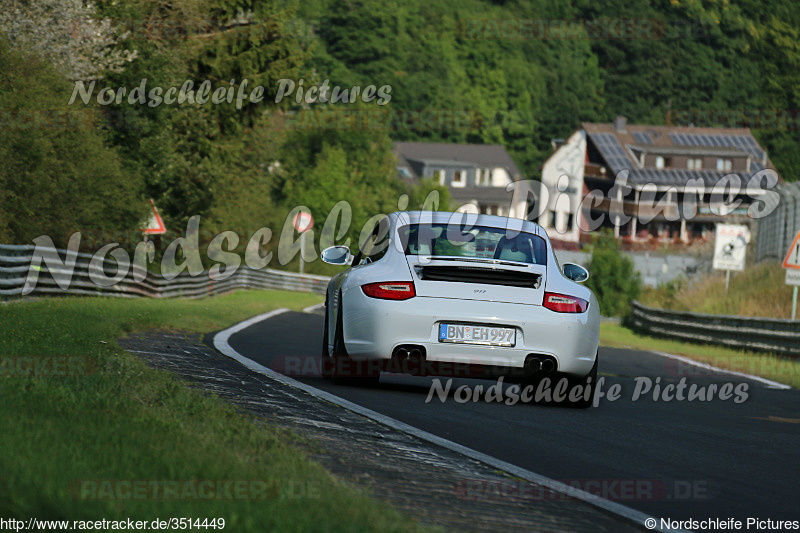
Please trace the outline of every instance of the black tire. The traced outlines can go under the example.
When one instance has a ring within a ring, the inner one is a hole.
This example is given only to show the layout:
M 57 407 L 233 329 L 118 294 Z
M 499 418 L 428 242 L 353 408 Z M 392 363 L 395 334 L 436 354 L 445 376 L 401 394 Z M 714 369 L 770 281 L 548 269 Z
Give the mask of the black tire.
M 328 324 L 329 319 L 328 302 L 326 297 L 325 306 L 325 313 L 323 331 L 321 353 L 320 370 L 322 378 L 329 379 L 333 378 L 333 369 L 334 367 L 332 359 L 329 353 L 328 344 L 329 329 Z
M 340 384 L 360 386 L 371 386 L 376 385 L 379 381 L 380 373 L 369 372 L 367 361 L 353 361 L 349 356 L 346 349 L 343 332 L 343 310 L 341 293 L 339 293 L 339 308 L 336 323 L 336 327 L 334 335 L 333 352 L 329 358 L 331 361 L 331 374 L 334 380 Z
M 346 357 L 348 356 L 343 336 L 343 314 L 342 297 L 340 292 L 338 300 L 339 306 L 334 334 L 333 351 L 330 355 L 334 358 L 339 357 Z
M 593 367 L 586 376 L 579 378 L 569 378 L 569 389 L 570 391 L 576 386 L 580 385 L 584 391 L 587 386 L 591 386 L 591 392 L 587 400 L 584 393 L 579 400 L 575 401 L 566 400 L 568 405 L 574 408 L 585 409 L 592 406 L 597 380 L 599 355 L 599 351 L 598 349 Z

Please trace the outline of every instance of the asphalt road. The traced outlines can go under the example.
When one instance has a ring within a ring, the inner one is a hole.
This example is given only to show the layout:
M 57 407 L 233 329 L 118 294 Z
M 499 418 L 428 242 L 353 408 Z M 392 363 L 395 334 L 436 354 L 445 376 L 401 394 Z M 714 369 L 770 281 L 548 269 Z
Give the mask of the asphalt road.
M 433 378 L 383 374 L 378 387 L 366 388 L 338 385 L 318 376 L 322 323 L 321 315 L 290 312 L 262 321 L 232 336 L 229 344 L 242 355 L 299 380 L 416 427 L 545 476 L 572 484 L 651 515 L 673 519 L 745 519 L 800 520 L 797 480 L 800 469 L 800 390 L 773 390 L 760 383 L 735 376 L 710 372 L 647 352 L 600 348 L 599 374 L 605 378 L 604 390 L 619 383 L 621 396 L 615 401 L 601 400 L 599 407 L 581 410 L 550 405 L 518 403 L 511 405 L 483 401 L 460 403 L 452 399 L 426 401 Z M 747 384 L 747 400 L 741 403 L 715 398 L 708 401 L 654 401 L 651 392 L 633 401 L 637 377 L 661 378 L 661 386 L 686 378 L 687 385 Z M 492 381 L 455 379 L 453 389 L 462 384 L 492 386 Z

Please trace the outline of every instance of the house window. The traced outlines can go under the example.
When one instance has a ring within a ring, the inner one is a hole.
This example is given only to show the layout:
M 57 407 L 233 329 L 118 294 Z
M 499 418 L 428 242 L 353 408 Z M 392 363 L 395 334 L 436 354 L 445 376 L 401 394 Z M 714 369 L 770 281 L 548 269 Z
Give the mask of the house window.
M 700 158 L 688 158 L 687 163 L 687 168 L 690 170 L 701 170 L 702 168 L 702 159 Z
M 498 215 L 499 213 L 499 206 L 495 205 L 484 205 L 486 204 L 480 206 L 480 213 L 482 214 L 493 215 Z
M 445 185 L 445 172 L 440 169 L 436 169 L 438 170 L 434 170 L 433 175 L 434 181 L 438 182 L 441 185 Z
M 721 172 L 726 171 L 732 171 L 732 160 L 728 159 L 718 158 L 717 160 L 716 169 Z
M 451 185 L 456 186 L 465 186 L 465 171 L 461 170 L 454 171 L 453 179 Z
M 671 168 L 672 164 L 671 158 L 666 158 L 662 156 L 656 156 L 655 164 L 657 169 Z
M 487 168 L 485 169 L 476 169 L 476 185 L 483 186 L 487 186 L 491 185 L 491 170 Z

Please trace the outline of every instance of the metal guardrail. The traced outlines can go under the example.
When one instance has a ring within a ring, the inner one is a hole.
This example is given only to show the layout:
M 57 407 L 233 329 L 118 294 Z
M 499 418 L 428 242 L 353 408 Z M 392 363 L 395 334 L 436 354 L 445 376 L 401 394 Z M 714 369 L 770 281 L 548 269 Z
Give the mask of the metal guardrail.
M 277 289 L 325 294 L 329 277 L 299 274 L 271 269 L 252 269 L 243 264 L 229 277 L 222 279 L 205 271 L 195 277 L 184 271 L 172 279 L 165 279 L 159 274 L 147 271 L 139 266 L 131 265 L 126 275 L 118 283 L 103 287 L 92 281 L 91 275 L 103 274 L 112 278 L 117 271 L 117 263 L 107 256 L 102 262 L 92 263 L 92 255 L 78 252 L 70 283 L 66 290 L 59 287 L 56 278 L 67 273 L 64 269 L 49 269 L 44 262 L 39 270 L 37 284 L 28 296 L 55 295 L 95 295 L 132 298 L 137 297 L 166 298 L 172 297 L 197 298 L 225 293 L 240 289 Z M 23 289 L 29 273 L 34 246 L 22 245 L 0 245 L 0 300 L 23 296 Z M 66 250 L 54 249 L 62 258 L 66 257 Z M 143 277 L 141 281 L 134 280 L 135 275 Z
M 635 330 L 650 335 L 685 341 L 706 343 L 734 348 L 775 353 L 800 358 L 800 322 L 787 319 L 775 319 L 704 314 L 651 308 L 634 301 L 629 322 Z

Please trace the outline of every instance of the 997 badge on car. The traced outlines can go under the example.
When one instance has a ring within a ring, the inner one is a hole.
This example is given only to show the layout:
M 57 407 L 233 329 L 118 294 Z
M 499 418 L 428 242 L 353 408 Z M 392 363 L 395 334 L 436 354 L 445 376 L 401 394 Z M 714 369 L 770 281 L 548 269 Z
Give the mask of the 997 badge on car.
M 442 342 L 466 344 L 475 344 L 497 346 L 514 346 L 516 338 L 516 328 L 510 328 L 464 324 L 455 324 L 441 323 L 439 327 L 439 341 Z

